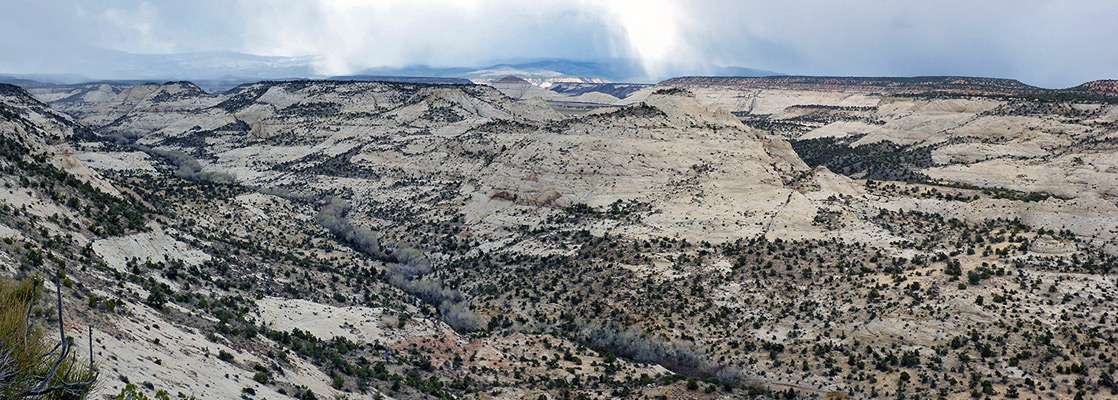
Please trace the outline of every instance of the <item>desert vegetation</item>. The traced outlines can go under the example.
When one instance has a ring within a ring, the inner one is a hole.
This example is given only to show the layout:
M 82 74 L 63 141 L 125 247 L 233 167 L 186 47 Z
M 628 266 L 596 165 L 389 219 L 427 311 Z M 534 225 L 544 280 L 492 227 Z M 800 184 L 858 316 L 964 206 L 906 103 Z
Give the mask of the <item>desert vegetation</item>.
M 1106 398 L 1114 395 L 1114 255 L 1107 230 L 1086 231 L 1111 217 L 1091 205 L 1095 198 L 1046 188 L 946 179 L 939 169 L 983 161 L 943 162 L 948 146 L 1008 145 L 1011 138 L 945 134 L 943 142 L 865 141 L 874 132 L 800 137 L 833 124 L 891 130 L 899 117 L 878 106 L 804 103 L 768 115 L 739 111 L 736 117 L 702 108 L 708 90 L 692 84 L 649 90 L 645 102 L 566 119 L 542 105 L 512 101 L 484 86 L 298 81 L 250 84 L 220 96 L 191 91 L 177 97 L 151 98 L 159 112 L 138 109 L 98 127 L 95 139 L 79 135 L 51 141 L 33 108 L 7 99 L 2 110 L 0 262 L 7 276 L 30 279 L 10 286 L 18 301 L 34 286 L 42 299 L 14 307 L 47 324 L 59 310 L 73 326 L 92 325 L 98 385 L 123 399 L 211 397 L 278 398 L 818 398 Z M 1030 131 L 1061 138 L 1084 166 L 1096 161 L 1093 150 L 1107 149 L 1105 108 L 1012 98 L 967 118 L 1033 118 L 1089 128 L 1073 135 L 1046 125 Z M 97 173 L 66 172 L 52 156 L 80 152 Z M 882 83 L 838 80 L 795 81 L 803 85 L 875 87 Z M 240 116 L 251 106 L 269 135 L 256 136 Z M 66 294 L 50 301 L 33 276 L 46 276 Z M 995 158 L 1060 166 L 1048 155 Z M 1024 90 L 1007 81 L 980 81 L 994 90 Z M 93 125 L 97 112 L 66 103 Z M 912 90 L 942 82 L 905 81 Z M 951 95 L 986 107 L 988 99 Z M 167 131 L 168 117 L 187 130 Z M 889 101 L 937 101 L 896 96 Z

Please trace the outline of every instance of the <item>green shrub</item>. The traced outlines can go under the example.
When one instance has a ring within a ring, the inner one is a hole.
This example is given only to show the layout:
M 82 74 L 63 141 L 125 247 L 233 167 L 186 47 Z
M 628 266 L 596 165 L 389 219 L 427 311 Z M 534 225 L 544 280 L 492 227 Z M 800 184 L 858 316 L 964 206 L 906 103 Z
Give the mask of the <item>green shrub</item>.
M 266 372 L 259 371 L 254 374 L 253 380 L 261 384 L 266 384 L 270 381 L 270 377 L 269 376 Z

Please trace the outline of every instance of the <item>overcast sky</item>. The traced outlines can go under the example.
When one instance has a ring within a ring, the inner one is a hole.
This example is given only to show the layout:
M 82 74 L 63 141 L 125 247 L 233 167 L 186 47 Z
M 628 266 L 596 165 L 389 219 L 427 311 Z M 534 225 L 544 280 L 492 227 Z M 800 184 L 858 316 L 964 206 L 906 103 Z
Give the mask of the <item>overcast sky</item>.
M 790 74 L 888 76 L 937 75 L 965 75 L 1014 78 L 1043 87 L 1067 87 L 1091 80 L 1118 77 L 1118 0 L 1083 0 L 798 0 L 751 1 L 743 0 L 599 0 L 595 1 L 457 0 L 217 0 L 161 1 L 105 0 L 75 1 L 47 0 L 0 0 L 0 73 L 78 73 L 93 76 L 109 50 L 143 54 L 227 51 L 280 56 L 316 56 L 315 71 L 324 75 L 352 73 L 366 67 L 426 64 L 434 66 L 480 66 L 497 62 L 543 58 L 595 59 L 636 58 L 651 78 L 701 74 L 712 66 L 741 66 Z

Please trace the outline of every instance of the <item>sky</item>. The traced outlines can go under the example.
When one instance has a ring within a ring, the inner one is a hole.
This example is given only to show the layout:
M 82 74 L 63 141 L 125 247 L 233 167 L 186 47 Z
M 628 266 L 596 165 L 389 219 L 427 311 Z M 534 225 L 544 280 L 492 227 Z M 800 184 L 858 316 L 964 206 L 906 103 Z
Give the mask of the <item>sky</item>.
M 365 68 L 422 65 L 441 67 L 474 67 L 503 62 L 549 58 L 581 60 L 635 59 L 650 79 L 703 74 L 718 66 L 737 66 L 801 75 L 884 76 L 956 75 L 1014 78 L 1041 87 L 1068 87 L 1096 79 L 1118 78 L 1118 1 L 1104 0 L 777 0 L 569 0 L 206 0 L 178 1 L 103 0 L 0 0 L 0 73 L 74 73 L 97 78 L 128 78 L 108 66 L 120 62 L 123 54 L 167 54 L 227 51 L 270 56 L 305 56 L 317 75 L 351 74 Z

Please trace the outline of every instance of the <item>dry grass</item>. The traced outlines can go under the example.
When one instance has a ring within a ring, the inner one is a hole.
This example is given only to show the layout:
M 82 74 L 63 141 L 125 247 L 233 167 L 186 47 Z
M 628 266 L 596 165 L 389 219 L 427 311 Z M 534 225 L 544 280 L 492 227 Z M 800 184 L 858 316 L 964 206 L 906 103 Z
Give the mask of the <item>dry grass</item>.
M 29 323 L 28 312 L 42 292 L 41 281 L 31 278 L 18 281 L 0 279 L 0 398 L 24 398 L 27 391 L 38 386 L 51 387 L 65 383 L 88 381 L 95 375 L 90 369 L 88 360 L 82 360 L 70 349 L 59 362 L 57 355 L 59 350 L 67 347 L 60 345 L 56 347 L 53 338 L 46 337 L 43 330 Z M 75 399 L 92 390 L 92 385 L 70 390 L 61 390 L 50 392 L 41 399 Z M 59 363 L 56 374 L 44 385 L 40 386 L 57 363 Z

